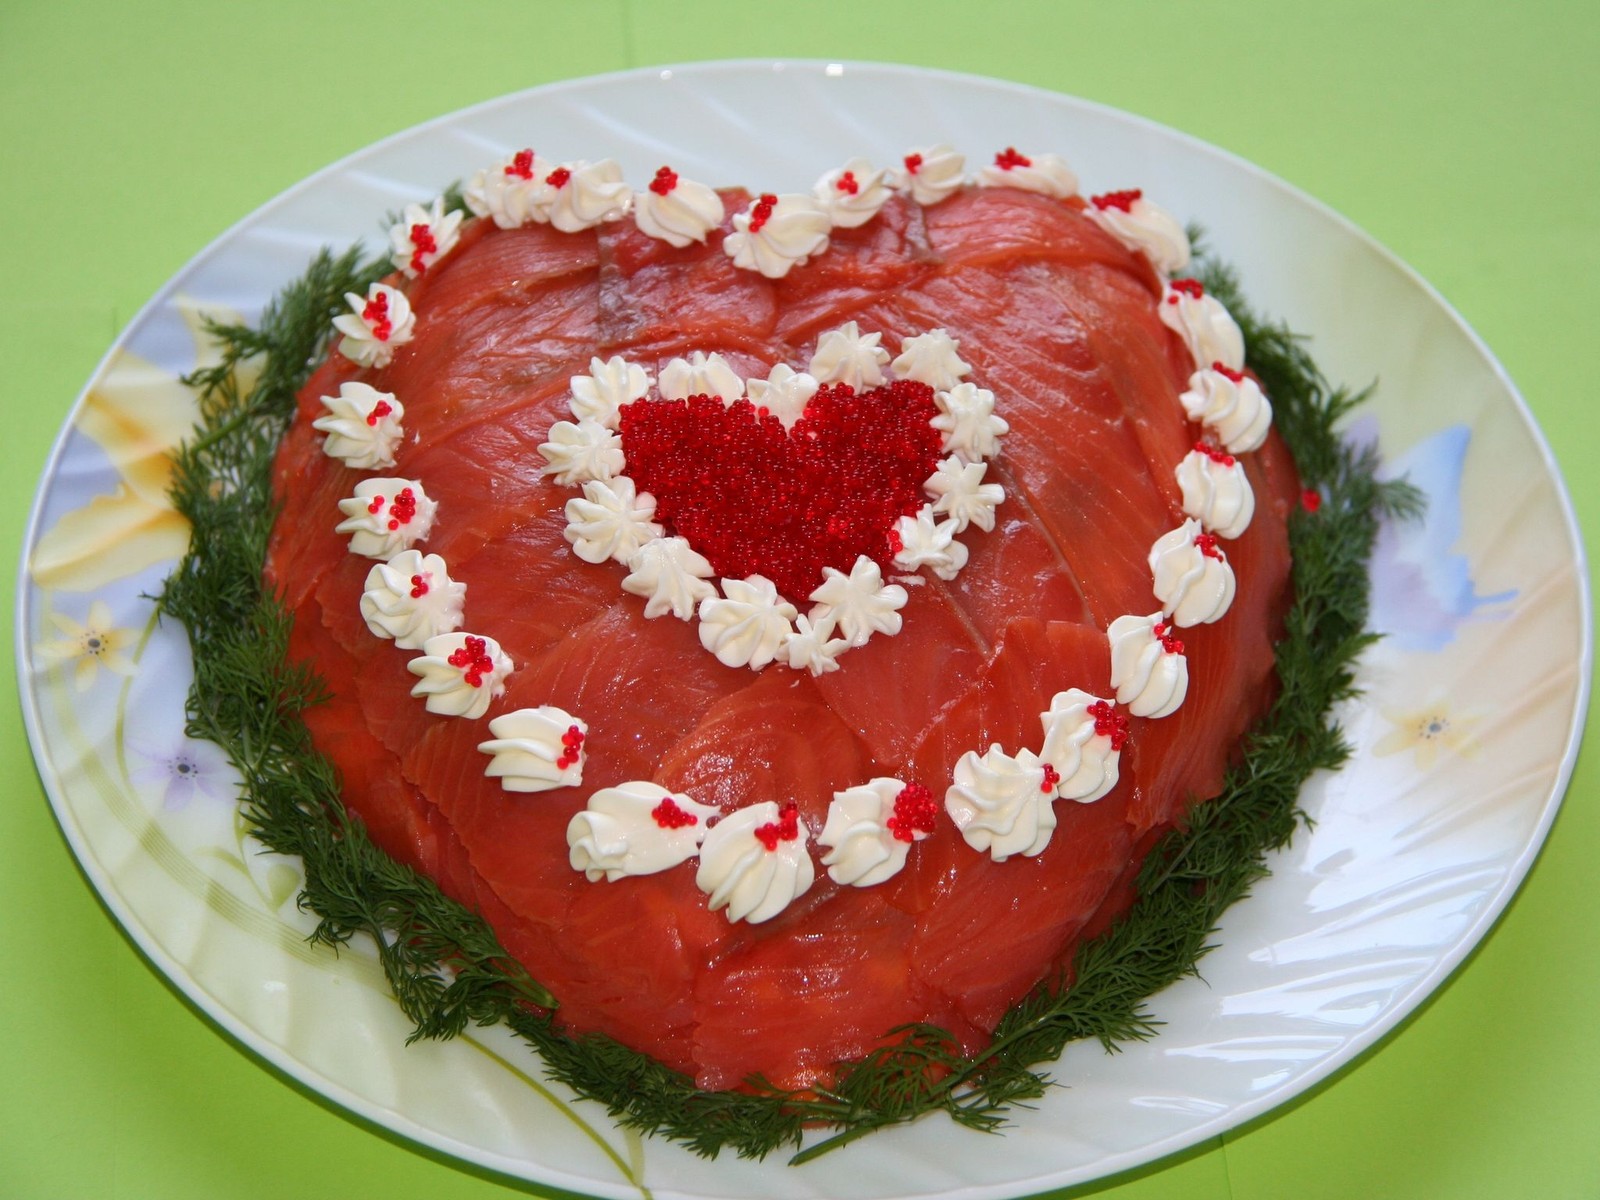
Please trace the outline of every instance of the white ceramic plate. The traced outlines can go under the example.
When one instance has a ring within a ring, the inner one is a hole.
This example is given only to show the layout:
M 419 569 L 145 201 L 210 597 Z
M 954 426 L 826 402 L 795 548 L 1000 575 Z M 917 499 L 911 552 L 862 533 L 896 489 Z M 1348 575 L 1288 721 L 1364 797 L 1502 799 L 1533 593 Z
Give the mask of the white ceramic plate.
M 1414 274 L 1334 214 L 1255 168 L 1173 131 L 1078 100 L 1000 82 L 874 65 L 730 63 L 647 71 L 560 84 L 493 102 L 393 137 L 318 174 L 240 223 L 187 266 L 136 318 L 90 383 L 61 438 L 37 497 L 19 589 L 17 639 L 24 707 L 41 772 L 63 828 L 94 887 L 151 960 L 211 1016 L 253 1050 L 331 1100 L 416 1141 L 513 1176 L 605 1197 L 1004 1197 L 1082 1182 L 1167 1155 L 1241 1123 L 1296 1095 L 1374 1043 L 1440 984 L 1490 927 L 1525 875 L 1552 820 L 1575 756 L 1589 679 L 1590 619 L 1576 528 L 1552 458 L 1506 376 L 1459 318 Z M 1368 701 L 1343 715 L 1358 752 L 1348 770 L 1313 782 L 1303 798 L 1317 825 L 1275 860 L 1273 876 L 1230 913 L 1204 974 L 1155 998 L 1161 1036 L 1109 1058 L 1092 1045 L 1071 1048 L 1053 1072 L 1065 1084 L 998 1142 L 935 1119 L 872 1137 L 802 1168 L 699 1159 L 667 1143 L 638 1141 L 539 1081 L 537 1061 L 511 1039 L 494 1034 L 405 1048 L 407 1028 L 368 953 L 333 955 L 306 947 L 307 920 L 293 908 L 299 868 L 252 852 L 228 801 L 233 779 L 213 749 L 183 739 L 182 702 L 190 670 L 180 630 L 154 627 L 148 602 L 183 541 L 164 499 L 169 450 L 194 414 L 175 378 L 205 359 L 193 309 L 232 311 L 252 320 L 318 247 L 373 238 L 382 217 L 531 142 L 550 159 L 615 156 L 637 186 L 664 160 L 696 179 L 796 191 L 855 153 L 883 163 L 932 140 L 950 141 L 978 162 L 1007 144 L 1065 154 L 1091 193 L 1131 185 L 1208 231 L 1211 246 L 1240 270 L 1253 305 L 1309 333 L 1326 374 L 1348 384 L 1383 383 L 1364 420 L 1386 457 L 1430 492 L 1427 523 L 1386 533 L 1376 569 L 1377 622 L 1393 634 L 1363 666 Z

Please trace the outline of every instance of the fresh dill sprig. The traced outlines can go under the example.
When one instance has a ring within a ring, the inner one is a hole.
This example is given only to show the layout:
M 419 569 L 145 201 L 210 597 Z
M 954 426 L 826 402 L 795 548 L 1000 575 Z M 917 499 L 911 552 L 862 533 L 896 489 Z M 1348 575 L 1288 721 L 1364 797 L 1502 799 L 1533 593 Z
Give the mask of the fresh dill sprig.
M 923 1023 L 888 1032 L 888 1043 L 859 1061 L 842 1064 L 831 1087 L 795 1094 L 753 1079 L 743 1090 L 701 1091 L 690 1078 L 602 1036 L 571 1036 L 557 1027 L 555 999 L 507 954 L 483 920 L 377 849 L 343 805 L 337 773 L 315 749 L 299 714 L 323 696 L 321 681 L 287 656 L 292 617 L 261 582 L 273 516 L 272 462 L 299 390 L 327 345 L 329 324 L 347 291 L 361 293 L 388 268 L 351 253 L 323 256 L 267 309 L 257 327 L 212 325 L 224 357 L 188 379 L 201 398 L 197 435 L 178 453 L 172 500 L 193 526 L 191 548 L 163 587 L 159 608 L 187 627 L 196 673 L 187 704 L 188 732 L 221 744 L 244 776 L 243 813 L 264 847 L 301 858 L 307 879 L 299 903 L 320 917 L 313 940 L 338 948 L 360 933 L 370 936 L 415 1037 L 450 1037 L 472 1024 L 506 1023 L 539 1052 L 550 1076 L 600 1104 L 623 1126 L 677 1141 L 705 1157 L 728 1150 L 757 1159 L 788 1147 L 800 1163 L 884 1127 L 940 1112 L 967 1128 L 993 1132 L 1053 1084 L 1039 1069 L 1075 1039 L 1095 1038 L 1108 1049 L 1154 1035 L 1160 1023 L 1146 1006 L 1150 995 L 1197 969 L 1224 910 L 1266 873 L 1265 857 L 1288 842 L 1300 822 L 1298 791 L 1313 771 L 1336 768 L 1349 754 L 1330 709 L 1354 694 L 1354 660 L 1368 644 L 1366 565 L 1381 517 L 1415 512 L 1418 498 L 1406 485 L 1378 480 L 1375 449 L 1345 443 L 1337 426 L 1363 395 L 1329 388 L 1299 338 L 1250 314 L 1229 271 L 1207 259 L 1198 273 L 1241 323 L 1251 364 L 1274 403 L 1275 419 L 1320 507 L 1293 514 L 1289 525 L 1295 597 L 1277 653 L 1280 694 L 1217 798 L 1192 810 L 1187 827 L 1160 840 L 1140 870 L 1137 904 L 1110 932 L 1078 948 L 1068 988 L 1049 980 L 1004 1017 L 989 1048 L 967 1058 L 947 1031 Z M 260 368 L 251 388 L 239 386 L 244 367 Z M 828 1131 L 803 1150 L 806 1130 Z

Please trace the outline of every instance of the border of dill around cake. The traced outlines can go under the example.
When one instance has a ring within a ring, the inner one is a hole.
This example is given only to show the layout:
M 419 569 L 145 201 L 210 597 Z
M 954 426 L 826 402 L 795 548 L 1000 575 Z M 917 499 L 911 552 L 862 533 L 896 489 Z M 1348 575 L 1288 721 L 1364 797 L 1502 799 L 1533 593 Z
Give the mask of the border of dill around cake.
M 326 251 L 266 308 L 257 327 L 212 324 L 223 357 L 184 380 L 197 391 L 202 415 L 194 436 L 177 454 L 172 499 L 194 528 L 189 550 L 162 587 L 158 605 L 187 628 L 196 674 L 186 707 L 188 733 L 220 744 L 243 776 L 242 813 L 264 847 L 302 859 L 306 880 L 300 903 L 320 918 L 311 941 L 338 948 L 362 932 L 371 936 L 392 990 L 419 1038 L 447 1038 L 473 1025 L 504 1022 L 537 1050 L 550 1076 L 604 1107 L 620 1126 L 674 1140 L 707 1157 L 728 1149 L 752 1158 L 790 1147 L 798 1164 L 873 1131 L 938 1111 L 970 1129 L 998 1131 L 1017 1105 L 1039 1099 L 1054 1082 L 1042 1069 L 1072 1041 L 1093 1037 L 1109 1048 L 1156 1033 L 1147 998 L 1197 968 L 1223 911 L 1267 873 L 1266 856 L 1287 844 L 1302 821 L 1298 792 L 1312 772 L 1338 768 L 1349 754 L 1332 709 L 1354 695 L 1354 661 L 1369 643 L 1367 565 L 1381 517 L 1415 511 L 1420 500 L 1405 483 L 1377 480 L 1377 451 L 1342 441 L 1337 425 L 1365 395 L 1329 386 L 1298 336 L 1249 312 L 1230 269 L 1203 255 L 1196 273 L 1233 315 L 1305 487 L 1320 503 L 1299 507 L 1288 518 L 1294 597 L 1276 653 L 1280 690 L 1273 707 L 1250 733 L 1219 797 L 1191 808 L 1185 825 L 1157 842 L 1137 877 L 1138 902 L 1111 930 L 1077 948 L 1068 989 L 1048 979 L 1004 1016 L 988 1048 L 965 1057 L 948 1031 L 923 1023 L 886 1031 L 890 1043 L 841 1067 L 831 1087 L 796 1094 L 751 1079 L 744 1090 L 702 1091 L 687 1076 L 603 1036 L 565 1034 L 554 1021 L 558 1001 L 509 956 L 483 919 L 377 849 L 343 803 L 336 771 L 315 749 L 299 714 L 324 694 L 319 678 L 286 655 L 292 616 L 261 582 L 275 512 L 271 465 L 301 388 L 325 349 L 332 316 L 391 268 L 387 260 L 365 261 L 355 246 L 339 256 Z M 236 368 L 251 359 L 262 368 L 249 392 L 240 392 Z M 821 1126 L 829 1132 L 802 1150 L 804 1132 Z

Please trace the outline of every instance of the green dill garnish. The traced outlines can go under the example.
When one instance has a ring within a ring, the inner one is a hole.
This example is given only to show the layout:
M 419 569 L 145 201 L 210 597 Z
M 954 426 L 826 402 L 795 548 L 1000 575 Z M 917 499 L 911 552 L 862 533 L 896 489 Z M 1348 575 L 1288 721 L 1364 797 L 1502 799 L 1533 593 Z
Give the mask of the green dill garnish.
M 747 1091 L 700 1091 L 688 1077 L 602 1036 L 569 1036 L 555 1025 L 556 1000 L 508 955 L 482 919 L 376 849 L 342 803 L 337 773 L 315 749 L 299 714 L 324 694 L 308 668 L 286 661 L 291 617 L 261 583 L 273 512 L 271 471 L 275 450 L 346 292 L 363 293 L 388 264 L 362 263 L 354 250 L 337 258 L 326 252 L 264 312 L 258 327 L 211 326 L 225 352 L 219 364 L 190 376 L 202 413 L 195 438 L 179 452 L 172 500 L 193 525 L 192 547 L 163 587 L 159 608 L 188 629 L 196 676 L 187 704 L 188 732 L 222 745 L 244 777 L 243 813 L 264 847 L 302 859 L 307 880 L 299 903 L 320 917 L 313 939 L 335 947 L 364 932 L 376 941 L 386 974 L 418 1037 L 450 1037 L 472 1024 L 505 1022 L 538 1051 L 551 1076 L 605 1107 L 620 1125 L 674 1140 L 707 1157 L 729 1150 L 755 1158 L 789 1147 L 799 1163 L 873 1131 L 939 1111 L 968 1128 L 993 1132 L 1053 1083 L 1039 1068 L 1075 1039 L 1095 1038 L 1108 1048 L 1153 1035 L 1158 1023 L 1147 1007 L 1149 996 L 1196 969 L 1222 912 L 1266 873 L 1265 857 L 1288 842 L 1300 822 L 1298 790 L 1314 771 L 1339 767 L 1349 752 L 1329 712 L 1353 693 L 1353 660 L 1368 645 L 1366 565 L 1381 517 L 1414 511 L 1417 496 L 1403 485 L 1376 479 L 1376 451 L 1343 442 L 1336 425 L 1362 396 L 1329 388 L 1298 338 L 1249 314 L 1228 271 L 1208 261 L 1200 275 L 1235 315 L 1306 486 L 1322 498 L 1317 512 L 1296 511 L 1289 524 L 1296 596 L 1277 655 L 1280 697 L 1252 734 L 1220 797 L 1193 810 L 1188 828 L 1166 835 L 1148 856 L 1138 880 L 1139 900 L 1120 923 L 1076 952 L 1070 988 L 1042 985 L 1004 1017 L 989 1048 L 964 1057 L 947 1031 L 923 1023 L 892 1031 L 889 1044 L 841 1068 L 831 1087 L 799 1095 L 752 1080 Z M 801 1151 L 804 1130 L 820 1125 L 829 1135 Z M 239 367 L 260 366 L 254 385 L 241 391 Z

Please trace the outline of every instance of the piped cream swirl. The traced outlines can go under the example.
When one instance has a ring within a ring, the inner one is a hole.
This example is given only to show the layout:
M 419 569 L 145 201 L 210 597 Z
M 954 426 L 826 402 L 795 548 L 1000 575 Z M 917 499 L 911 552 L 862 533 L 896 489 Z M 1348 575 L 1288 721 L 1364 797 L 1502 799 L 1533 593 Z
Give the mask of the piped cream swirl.
M 1009 429 L 1008 422 L 994 413 L 994 393 L 969 382 L 962 382 L 949 389 L 935 392 L 935 400 L 939 411 L 929 424 L 943 435 L 942 449 L 965 462 L 974 462 L 997 455 L 999 448 L 999 440 Z
M 493 167 L 476 172 L 463 191 L 463 197 L 470 211 L 477 216 L 488 216 L 498 228 L 511 229 L 532 222 L 547 221 L 548 185 L 544 182 L 554 164 L 539 157 L 530 149 L 518 152 Z
M 339 352 L 362 367 L 386 367 L 392 360 L 394 350 L 410 342 L 414 334 L 415 316 L 404 293 L 386 284 L 372 283 L 366 297 L 347 292 L 344 298 L 350 311 L 333 317 L 333 325 L 342 336 L 338 344 Z
M 430 638 L 456 630 L 462 624 L 466 584 L 450 579 L 445 561 L 438 555 L 408 549 L 373 567 L 368 574 L 359 607 L 370 630 L 377 636 L 393 639 L 400 649 L 420 650 Z
M 750 207 L 732 218 L 732 230 L 723 241 L 724 250 L 739 268 L 756 271 L 770 279 L 784 278 L 792 268 L 827 250 L 832 224 L 828 212 L 809 194 L 785 194 L 760 197 Z
M 576 232 L 621 219 L 632 209 L 633 191 L 623 179 L 620 166 L 613 160 L 605 159 L 597 162 L 578 161 L 562 164 L 545 177 L 547 188 L 542 197 L 548 222 L 562 232 Z
M 897 519 L 894 531 L 901 544 L 893 559 L 895 565 L 908 572 L 914 572 L 925 566 L 939 578 L 947 581 L 955 579 L 966 564 L 969 554 L 967 547 L 956 539 L 959 523 L 953 518 L 937 521 L 933 504 L 923 504 L 914 517 L 905 515 Z
M 791 812 L 787 814 L 773 801 L 752 804 L 722 818 L 713 826 L 701 846 L 695 885 L 709 897 L 711 911 L 726 910 L 727 919 L 757 924 L 772 919 L 812 886 L 816 872 L 807 849 L 808 830 Z
M 971 366 L 959 356 L 959 343 L 942 327 L 903 339 L 900 353 L 890 365 L 896 379 L 923 382 L 937 391 L 956 388 L 971 370 Z
M 408 279 L 417 278 L 433 264 L 451 252 L 458 242 L 462 214 L 458 209 L 445 214 L 442 199 L 436 198 L 428 209 L 414 203 L 406 207 L 399 222 L 390 229 L 391 261 Z
M 408 670 L 420 678 L 410 694 L 424 698 L 427 710 L 435 714 L 477 719 L 485 713 L 492 699 L 504 694 L 506 680 L 514 665 L 494 639 L 462 632 L 453 632 L 435 636 L 424 643 L 423 654 L 407 663 Z
M 868 887 L 887 881 L 903 869 L 911 845 L 929 835 L 920 828 L 898 837 L 894 829 L 896 800 L 907 788 L 901 780 L 879 776 L 865 783 L 834 793 L 818 843 L 829 850 L 820 861 L 835 882 L 845 886 Z
M 1256 380 L 1235 371 L 1221 371 L 1209 366 L 1196 371 L 1190 378 L 1187 390 L 1180 395 L 1180 400 L 1190 420 L 1198 422 L 1213 433 L 1230 453 L 1239 454 L 1255 450 L 1265 442 L 1272 420 L 1272 407 Z
M 908 598 L 905 588 L 897 584 L 885 584 L 876 561 L 859 554 L 848 575 L 832 567 L 823 567 L 824 581 L 808 597 L 820 607 L 812 612 L 813 618 L 826 618 L 834 623 L 851 648 L 863 646 L 875 634 L 893 636 L 901 630 L 902 622 L 899 610 L 906 605 Z
M 1236 583 L 1233 571 L 1215 537 L 1204 533 L 1198 520 L 1191 518 L 1156 541 L 1148 557 L 1152 573 L 1154 594 L 1174 625 L 1184 627 L 1215 622 L 1227 612 L 1235 595 Z
M 437 507 L 418 481 L 401 478 L 366 478 L 357 483 L 353 495 L 338 502 L 345 519 L 336 526 L 335 532 L 350 535 L 349 549 L 353 554 L 386 561 L 426 537 L 433 525 Z
M 881 385 L 884 381 L 883 367 L 889 363 L 889 353 L 881 346 L 882 332 L 863 334 L 854 320 L 820 335 L 807 372 L 821 384 L 846 384 L 858 393 Z
M 567 523 L 563 533 L 577 556 L 586 562 L 597 564 L 612 559 L 625 564 L 647 541 L 663 536 L 663 527 L 654 522 L 655 499 L 650 493 L 638 493 L 632 479 L 624 474 L 608 480 L 591 479 L 583 484 L 583 497 L 569 500 L 565 506 Z
M 1182 226 L 1170 213 L 1144 198 L 1141 192 L 1133 191 L 1094 197 L 1085 211 L 1086 215 L 1129 248 L 1142 253 L 1161 276 L 1171 276 L 1188 266 L 1192 254 L 1188 237 Z
M 490 739 L 478 744 L 479 751 L 492 757 L 484 775 L 500 780 L 503 789 L 510 792 L 529 793 L 581 784 L 586 753 L 584 743 L 588 729 L 587 724 L 559 707 L 544 705 L 534 708 L 524 708 L 500 715 L 489 722 Z
M 1063 158 L 1051 153 L 1024 155 L 1009 148 L 995 156 L 994 162 L 978 170 L 975 181 L 981 187 L 1010 187 L 1061 199 L 1077 194 L 1078 178 Z
M 749 379 L 745 385 L 750 402 L 759 409 L 765 409 L 779 420 L 786 431 L 791 430 L 804 412 L 808 403 L 819 389 L 819 381 L 809 373 L 796 371 L 785 363 L 779 363 L 772 367 L 766 379 Z
M 1040 715 L 1045 737 L 1038 757 L 1056 771 L 1059 777 L 1055 790 L 1060 797 L 1088 804 L 1108 794 L 1119 781 L 1120 739 L 1109 732 L 1100 732 L 1098 726 L 1112 723 L 1097 716 L 1092 710 L 1109 708 L 1109 702 L 1077 688 L 1055 694 L 1047 711 Z
M 1229 455 L 1217 453 L 1205 448 L 1196 448 L 1184 456 L 1176 471 L 1184 514 L 1198 520 L 1208 530 L 1224 538 L 1238 538 L 1248 527 L 1256 510 L 1253 491 L 1242 462 Z
M 708 581 L 715 575 L 711 564 L 681 536 L 655 538 L 643 544 L 628 561 L 629 573 L 622 581 L 624 591 L 647 599 L 643 615 L 651 620 L 669 614 L 681 620 L 692 619 L 700 602 L 716 596 L 716 588 Z
M 753 575 L 742 580 L 726 579 L 721 580 L 722 595 L 706 598 L 700 602 L 698 634 L 701 644 L 727 666 L 758 670 L 774 660 L 792 632 L 797 609 L 779 595 L 774 584 L 763 576 Z
M 665 400 L 682 400 L 701 394 L 720 398 L 726 406 L 745 396 L 746 382 L 720 354 L 694 351 L 689 358 L 675 357 L 663 367 L 660 374 L 659 395 Z
M 404 407 L 393 394 L 380 391 L 361 381 L 346 381 L 340 385 L 338 394 L 320 397 L 326 413 L 313 421 L 313 427 L 324 433 L 323 452 L 356 470 L 388 469 L 395 465 L 394 451 L 402 439 Z
M 718 816 L 719 810 L 647 781 L 630 781 L 594 792 L 583 809 L 570 819 L 567 829 L 570 865 L 592 882 L 659 873 L 693 857 L 707 836 L 709 824 Z
M 941 461 L 935 472 L 924 484 L 924 490 L 934 501 L 933 510 L 935 514 L 948 516 L 955 526 L 955 533 L 963 532 L 969 524 L 991 533 L 995 523 L 995 507 L 1004 500 L 1004 488 L 999 484 L 983 482 L 989 464 L 981 461 L 965 462 L 958 456 L 952 456 Z
M 889 175 L 891 185 L 924 207 L 936 205 L 962 189 L 966 181 L 965 157 L 948 145 L 942 144 L 914 149 L 904 156 L 901 166 Z
M 1124 615 L 1113 621 L 1107 632 L 1111 653 L 1111 684 L 1118 700 L 1136 717 L 1158 718 L 1168 715 L 1180 707 L 1186 695 L 1188 682 L 1187 662 L 1180 642 L 1172 636 L 1162 613 L 1147 616 Z
M 954 781 L 946 793 L 945 808 L 966 842 L 976 850 L 989 853 L 997 863 L 1017 854 L 1037 856 L 1048 843 L 1057 822 L 1053 807 L 1054 789 L 1046 786 L 1042 759 L 1025 749 L 1012 756 L 996 745 L 991 745 L 983 755 L 968 750 L 954 765 Z
M 1233 370 L 1241 370 L 1244 364 L 1244 348 L 1242 332 L 1224 306 L 1204 291 L 1198 281 L 1188 279 L 1169 282 L 1156 310 L 1161 321 L 1180 335 L 1189 349 L 1197 368 L 1219 362 Z
M 651 375 L 646 369 L 617 355 L 603 361 L 597 357 L 591 358 L 588 374 L 569 377 L 571 395 L 567 405 L 577 421 L 592 420 L 607 429 L 616 430 L 620 424 L 620 407 L 646 396 L 652 382 Z
M 856 228 L 875 217 L 892 195 L 891 187 L 886 183 L 886 171 L 875 168 L 864 158 L 857 157 L 849 160 L 843 167 L 827 172 L 814 185 L 813 194 L 828 215 L 833 226 L 840 228 Z
M 623 473 L 626 461 L 619 435 L 589 417 L 576 422 L 558 421 L 551 426 L 548 441 L 538 447 L 540 454 L 547 460 L 540 473 L 553 477 L 557 483 L 568 486 L 577 485 L 593 480 L 609 480 Z
M 717 193 L 707 185 L 683 177 L 664 167 L 651 185 L 634 193 L 634 218 L 638 228 L 648 236 L 680 248 L 705 241 L 711 230 L 719 226 L 724 216 L 724 205 Z

